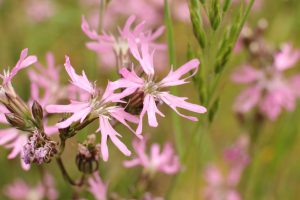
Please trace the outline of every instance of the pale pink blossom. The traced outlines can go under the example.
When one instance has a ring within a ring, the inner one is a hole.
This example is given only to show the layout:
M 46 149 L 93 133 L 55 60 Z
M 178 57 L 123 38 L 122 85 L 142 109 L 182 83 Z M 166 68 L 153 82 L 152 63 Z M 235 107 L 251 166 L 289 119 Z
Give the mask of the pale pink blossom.
M 292 45 L 288 43 L 286 45 L 285 43 L 279 52 L 275 54 L 274 59 L 274 64 L 276 68 L 277 69 L 281 71 L 282 71 L 294 66 L 299 60 L 300 58 L 300 50 L 298 49 L 293 49 Z
M 25 9 L 26 13 L 30 20 L 31 20 L 34 22 L 42 22 L 48 19 L 54 15 L 55 13 L 55 6 L 53 1 L 49 0 L 28 0 L 27 2 L 26 0 Z
M 72 116 L 61 122 L 57 123 L 57 128 L 65 128 L 69 126 L 73 123 L 78 121 L 83 122 L 87 117 L 94 118 L 99 118 L 99 127 L 96 131 L 101 133 L 101 151 L 103 159 L 106 161 L 108 160 L 108 152 L 107 141 L 109 137 L 112 141 L 122 153 L 128 156 L 132 153 L 129 150 L 120 140 L 121 135 L 113 128 L 112 124 L 115 120 L 121 123 L 127 127 L 132 130 L 126 121 L 137 123 L 137 118 L 124 111 L 124 108 L 118 106 L 114 103 L 120 102 L 124 102 L 121 99 L 128 95 L 128 90 L 126 90 L 121 93 L 114 93 L 110 84 L 109 83 L 104 93 L 100 97 L 94 83 L 89 82 L 83 70 L 82 75 L 77 75 L 74 69 L 71 65 L 68 56 L 66 58 L 65 68 L 71 79 L 71 83 L 77 87 L 81 89 L 90 95 L 90 99 L 83 101 L 73 101 L 68 105 L 47 105 L 46 110 L 50 113 L 72 113 Z
M 48 173 L 45 173 L 43 180 L 35 186 L 31 186 L 29 185 L 24 181 L 19 179 L 15 180 L 12 184 L 8 185 L 4 188 L 4 194 L 9 198 L 13 200 L 44 200 L 42 199 L 54 200 L 58 199 L 58 194 L 54 185 L 54 180 L 52 176 Z
M 23 69 L 37 62 L 37 57 L 32 55 L 33 56 L 27 56 L 28 54 L 28 50 L 27 48 L 21 51 L 20 57 L 18 61 L 14 67 L 10 72 L 10 70 L 4 71 L 4 74 L 0 76 L 1 77 L 3 81 L 2 83 L 2 87 L 8 87 L 12 88 L 11 83 L 12 78 L 22 69 Z
M 93 195 L 96 200 L 107 200 L 107 184 L 103 182 L 101 178 L 97 172 L 96 171 L 88 180 L 88 191 Z
M 150 153 L 148 155 L 146 148 L 146 140 L 134 140 L 133 145 L 136 155 L 132 160 L 125 161 L 124 164 L 125 167 L 130 168 L 137 166 L 141 166 L 144 168 L 145 172 L 152 174 L 156 172 L 161 172 L 167 174 L 173 174 L 177 173 L 180 169 L 180 165 L 178 156 L 174 153 L 174 149 L 170 143 L 166 143 L 163 148 L 161 152 L 159 144 L 152 144 L 150 149 Z
M 139 123 L 137 130 L 137 134 L 141 134 L 142 130 L 142 123 L 144 115 L 147 114 L 148 116 L 148 124 L 153 127 L 157 127 L 158 125 L 156 114 L 158 114 L 164 118 L 164 114 L 159 111 L 157 107 L 157 103 L 165 103 L 179 115 L 190 120 L 195 121 L 199 120 L 196 117 L 188 116 L 182 114 L 176 109 L 179 108 L 185 109 L 197 113 L 206 113 L 206 108 L 202 106 L 186 102 L 187 98 L 183 97 L 178 97 L 171 94 L 165 89 L 171 86 L 175 86 L 182 85 L 188 82 L 186 80 L 196 74 L 198 67 L 200 63 L 196 58 L 186 63 L 174 71 L 172 68 L 167 76 L 160 81 L 157 82 L 155 79 L 155 71 L 153 63 L 154 50 L 151 54 L 149 51 L 149 47 L 147 43 L 142 43 L 140 49 L 134 38 L 131 38 L 129 41 L 130 49 L 132 54 L 136 59 L 139 63 L 145 73 L 145 77 L 139 77 L 133 69 L 130 71 L 125 68 L 121 69 L 119 73 L 124 77 L 112 83 L 115 88 L 125 88 L 133 90 L 131 92 L 140 91 L 144 93 L 143 109 L 141 111 Z M 192 73 L 189 76 L 185 77 L 182 76 L 190 72 Z
M 246 89 L 238 96 L 234 106 L 234 111 L 241 113 L 247 113 L 255 107 L 257 106 L 260 112 L 270 119 L 275 120 L 279 116 L 283 109 L 290 111 L 294 111 L 296 100 L 299 96 L 299 75 L 295 75 L 287 79 L 283 73 L 284 70 L 289 68 L 299 60 L 298 50 L 293 51 L 291 47 L 285 45 L 282 50 L 274 55 L 274 64 L 263 69 L 259 70 L 249 65 L 244 65 L 231 76 L 233 81 L 240 84 L 247 84 L 248 88 Z
M 156 26 L 163 23 L 163 1 L 159 0 L 138 0 L 140 1 L 132 0 L 119 0 L 117 1 L 110 1 L 106 7 L 105 14 L 102 19 L 104 28 L 107 29 L 112 28 L 115 23 L 121 18 L 126 18 L 131 15 L 137 16 L 137 18 L 147 22 L 150 26 Z M 92 0 L 81 1 L 82 5 L 89 9 L 89 13 L 94 13 L 89 19 L 93 18 L 96 28 L 99 22 L 99 18 L 98 14 L 99 12 L 99 8 L 101 0 L 96 1 Z
M 140 38 L 138 39 L 142 40 L 137 42 L 146 42 L 153 48 L 162 50 L 166 49 L 166 45 L 156 43 L 155 40 L 162 35 L 163 31 L 164 31 L 164 27 L 159 27 L 154 33 L 150 30 L 145 30 L 145 22 L 139 23 L 135 28 L 131 28 L 135 20 L 135 16 L 130 16 L 127 20 L 123 28 L 124 29 L 119 29 L 119 34 L 116 36 L 103 32 L 103 34 L 99 35 L 96 30 L 91 29 L 84 17 L 82 19 L 82 24 L 81 26 L 84 33 L 93 41 L 86 44 L 88 48 L 98 53 L 102 58 L 105 62 L 105 64 L 123 65 L 124 62 L 128 62 L 127 59 L 129 49 L 128 40 L 129 35 L 133 35 L 136 38 Z M 112 63 L 111 58 L 114 58 L 114 63 Z M 110 59 L 108 63 L 107 59 Z M 121 67 L 120 65 L 116 67 Z M 119 60 L 121 57 L 121 61 Z M 123 63 L 117 63 L 121 62 Z
M 86 95 L 80 91 L 72 84 L 62 85 L 60 79 L 60 67 L 55 64 L 55 59 L 53 54 L 49 52 L 46 55 L 46 66 L 44 66 L 39 62 L 35 64 L 35 69 L 30 69 L 28 75 L 30 79 L 31 89 L 31 94 L 30 101 L 36 100 L 43 107 L 49 104 L 54 104 L 61 101 L 68 99 L 74 99 L 72 100 L 81 99 L 85 99 Z
M 190 22 L 190 14 L 189 9 L 188 2 L 184 1 L 179 1 L 173 5 L 173 12 L 175 17 L 179 20 L 183 22 L 188 23 Z
M 228 165 L 228 170 L 223 172 L 215 165 L 211 164 L 206 167 L 204 177 L 207 184 L 204 190 L 203 195 L 204 199 L 209 200 L 241 200 L 241 196 L 237 190 L 238 183 L 240 182 L 241 176 L 245 168 L 249 162 L 249 158 L 247 150 L 248 150 L 249 140 L 248 136 L 242 135 L 232 146 L 224 151 L 224 159 Z

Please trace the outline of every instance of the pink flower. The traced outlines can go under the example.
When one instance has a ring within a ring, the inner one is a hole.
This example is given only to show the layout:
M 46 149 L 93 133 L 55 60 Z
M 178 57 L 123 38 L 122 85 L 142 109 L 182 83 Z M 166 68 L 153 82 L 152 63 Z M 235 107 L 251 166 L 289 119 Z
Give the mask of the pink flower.
M 14 128 L 7 128 L 5 129 L 0 130 L 0 145 L 5 147 L 7 149 L 12 149 L 12 150 L 8 156 L 8 159 L 15 159 L 19 154 L 22 158 L 21 153 L 22 155 L 23 146 L 27 143 L 27 139 L 28 137 L 26 133 L 21 131 Z M 5 107 L 1 105 L 0 108 L 0 118 L 1 123 L 6 124 L 8 124 L 4 115 L 4 113 L 8 113 L 9 112 Z M 24 170 L 29 170 L 30 166 L 31 165 L 26 164 L 21 158 L 21 165 Z
M 186 80 L 196 74 L 198 68 L 199 62 L 196 58 L 186 63 L 174 71 L 172 69 L 167 76 L 157 83 L 155 80 L 155 73 L 153 65 L 153 58 L 154 52 L 149 53 L 149 47 L 147 43 L 141 43 L 141 50 L 136 43 L 134 37 L 129 40 L 130 49 L 132 54 L 140 64 L 142 68 L 145 73 L 145 77 L 139 77 L 134 70 L 130 71 L 125 68 L 121 69 L 119 73 L 124 77 L 112 83 L 115 88 L 125 88 L 133 90 L 131 92 L 140 91 L 144 93 L 143 109 L 141 111 L 139 123 L 137 130 L 137 134 L 141 134 L 142 130 L 142 123 L 144 115 L 147 113 L 148 117 L 148 122 L 150 126 L 154 127 L 158 126 L 156 115 L 157 114 L 164 117 L 163 113 L 160 112 L 157 107 L 157 102 L 164 103 L 170 107 L 178 114 L 183 117 L 193 121 L 199 120 L 196 117 L 188 116 L 181 114 L 176 108 L 181 108 L 198 113 L 205 113 L 206 109 L 205 107 L 190 103 L 186 102 L 187 98 L 183 97 L 179 97 L 172 95 L 169 91 L 165 91 L 166 87 L 182 85 L 188 82 Z M 193 73 L 190 76 L 183 78 L 183 76 L 191 71 Z
M 285 45 L 282 51 L 274 55 L 274 64 L 261 70 L 254 69 L 252 66 L 247 65 L 243 66 L 232 75 L 232 80 L 237 83 L 250 85 L 238 96 L 234 106 L 235 111 L 242 113 L 248 112 L 256 106 L 259 108 L 259 111 L 270 119 L 275 120 L 284 109 L 290 111 L 294 110 L 296 100 L 299 96 L 298 87 L 299 89 L 299 75 L 293 76 L 289 78 L 284 77 L 283 71 L 291 67 L 300 57 L 298 54 L 298 50 L 293 51 L 290 46 Z
M 250 158 L 248 154 L 249 141 L 249 137 L 246 135 L 241 135 L 235 143 L 229 148 L 225 149 L 224 154 L 224 160 L 229 164 L 230 168 L 227 175 L 227 184 L 234 187 L 237 186 L 240 180 L 242 174 L 245 168 L 249 163 L 250 162 Z
M 160 172 L 168 174 L 173 174 L 177 173 L 180 169 L 179 159 L 177 155 L 174 154 L 174 151 L 170 143 L 166 143 L 163 148 L 162 152 L 160 152 L 160 148 L 158 144 L 153 144 L 151 147 L 150 151 L 150 155 L 148 157 L 146 150 L 146 140 L 134 140 L 133 142 L 133 146 L 135 150 L 136 154 L 136 157 L 129 161 L 125 161 L 124 164 L 125 167 L 130 168 L 137 166 L 142 166 L 145 170 L 151 174 L 155 173 L 156 172 Z
M 35 70 L 30 70 L 28 74 L 30 79 L 31 85 L 31 101 L 35 100 L 39 102 L 42 107 L 49 104 L 54 104 L 58 102 L 58 101 L 62 101 L 70 98 L 75 100 L 79 97 L 81 99 L 85 99 L 86 94 L 83 94 L 81 90 L 79 91 L 74 85 L 70 84 L 66 85 L 62 85 L 60 81 L 60 68 L 55 65 L 55 59 L 53 53 L 46 53 L 46 67 L 39 63 L 35 63 Z
M 88 191 L 93 195 L 96 200 L 106 200 L 107 198 L 107 184 L 104 183 L 101 179 L 98 173 L 94 173 L 88 180 Z
M 31 188 L 31 187 L 27 185 L 27 183 L 22 180 L 17 180 L 10 185 L 6 186 L 5 191 L 5 195 L 11 199 L 16 200 L 20 200 L 33 199 L 42 200 L 43 198 L 43 190 L 42 185 L 38 185 L 35 187 Z
M 49 173 L 45 173 L 42 183 L 38 183 L 37 185 L 33 187 L 28 185 L 27 183 L 22 180 L 19 179 L 15 181 L 11 184 L 5 187 L 4 190 L 5 195 L 11 199 L 16 200 L 25 200 L 29 199 L 36 200 L 40 200 L 45 199 L 54 200 L 58 199 L 58 194 L 54 186 L 54 182 L 53 178 Z
M 25 8 L 27 16 L 33 21 L 36 22 L 42 22 L 53 16 L 55 13 L 55 7 L 52 0 L 45 0 L 39 1 L 41 0 L 30 0 L 26 2 L 26 4 Z
M 277 69 L 281 71 L 285 70 L 293 66 L 299 61 L 300 57 L 300 50 L 298 49 L 293 49 L 292 45 L 290 44 L 284 44 L 280 52 L 276 53 L 274 57 L 274 64 Z
M 27 67 L 37 62 L 37 57 L 35 56 L 27 56 L 28 52 L 28 50 L 27 48 L 21 51 L 20 57 L 17 63 L 14 67 L 11 72 L 8 69 L 6 72 L 5 70 L 3 75 L 0 75 L 0 76 L 3 80 L 2 85 L 2 87 L 6 86 L 10 86 L 11 85 L 11 81 L 14 76 L 22 69 Z
M 127 20 L 123 29 L 119 29 L 119 36 L 114 36 L 111 34 L 106 34 L 105 32 L 101 35 L 98 34 L 97 31 L 91 29 L 84 17 L 82 19 L 82 25 L 81 25 L 83 32 L 94 42 L 89 42 L 86 44 L 88 48 L 102 55 L 102 59 L 115 57 L 119 57 L 122 63 L 115 63 L 118 65 L 122 65 L 126 62 L 128 54 L 129 47 L 128 42 L 128 36 L 132 34 L 134 36 L 141 39 L 143 42 L 147 42 L 152 48 L 163 49 L 167 47 L 164 45 L 155 43 L 156 39 L 161 36 L 164 30 L 164 27 L 160 27 L 154 32 L 148 30 L 144 30 L 145 23 L 143 22 L 139 24 L 133 29 L 131 28 L 135 20 L 135 16 L 130 16 Z M 115 62 L 121 62 L 120 61 Z
M 247 151 L 249 143 L 249 139 L 246 135 L 242 135 L 232 146 L 224 151 L 224 159 L 229 165 L 228 171 L 224 174 L 216 165 L 209 165 L 205 170 L 204 176 L 207 183 L 207 185 L 204 189 L 204 199 L 211 200 L 219 200 L 223 199 L 228 200 L 240 200 L 241 198 L 240 194 L 238 193 L 237 188 L 239 182 L 242 174 L 245 168 L 249 162 L 249 157 Z
M 111 121 L 115 120 L 121 123 L 127 127 L 131 130 L 130 126 L 127 123 L 127 121 L 137 123 L 137 118 L 125 112 L 124 109 L 114 104 L 121 101 L 123 97 L 127 96 L 128 90 L 126 90 L 121 93 L 115 94 L 111 87 L 109 83 L 104 93 L 100 96 L 99 96 L 94 84 L 89 81 L 83 70 L 82 75 L 77 75 L 75 71 L 71 65 L 68 56 L 66 58 L 65 68 L 71 79 L 71 83 L 77 87 L 81 89 L 90 95 L 90 99 L 83 101 L 73 101 L 68 105 L 47 105 L 46 110 L 50 113 L 73 113 L 71 117 L 57 124 L 57 128 L 65 128 L 69 126 L 73 123 L 78 121 L 82 122 L 88 117 L 95 118 L 95 117 L 99 118 L 99 127 L 96 131 L 101 133 L 101 151 L 103 159 L 106 161 L 108 160 L 108 154 L 107 139 L 110 138 L 114 144 L 118 147 L 121 152 L 127 156 L 129 156 L 131 153 L 125 145 L 119 140 L 120 134 L 116 132 L 112 125 L 111 126 Z

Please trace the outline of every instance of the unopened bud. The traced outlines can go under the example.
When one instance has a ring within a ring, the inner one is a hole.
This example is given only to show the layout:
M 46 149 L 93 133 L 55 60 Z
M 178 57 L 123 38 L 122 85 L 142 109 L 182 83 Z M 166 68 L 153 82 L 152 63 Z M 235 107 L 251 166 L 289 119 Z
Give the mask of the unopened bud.
M 26 122 L 19 116 L 13 113 L 6 113 L 5 116 L 8 122 L 13 126 L 21 129 L 25 129 L 26 127 Z
M 88 174 L 92 173 L 98 169 L 98 162 L 100 155 L 100 146 L 99 144 L 95 144 L 96 137 L 93 133 L 92 135 L 89 135 L 86 141 L 84 141 L 81 145 L 79 142 L 78 147 L 78 153 L 76 157 L 76 164 L 79 170 L 80 171 L 84 173 L 88 173 Z
M 36 101 L 34 101 L 32 107 L 32 114 L 35 120 L 39 123 L 41 123 L 43 118 L 43 109 L 40 104 Z
M 13 113 L 19 114 L 21 116 L 29 116 L 30 114 L 30 112 L 26 103 L 19 97 L 14 94 L 8 93 L 7 92 L 5 93 L 7 100 L 7 104 L 4 105 Z

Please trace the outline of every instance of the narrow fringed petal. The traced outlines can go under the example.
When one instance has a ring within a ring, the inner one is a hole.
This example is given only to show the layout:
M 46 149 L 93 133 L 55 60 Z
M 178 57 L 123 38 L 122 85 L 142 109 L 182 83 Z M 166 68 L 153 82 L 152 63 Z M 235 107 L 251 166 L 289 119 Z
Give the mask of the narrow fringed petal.
M 84 71 L 82 71 L 82 75 L 77 75 L 74 69 L 71 65 L 70 60 L 68 56 L 66 56 L 65 64 L 64 65 L 66 70 L 70 77 L 72 81 L 72 84 L 78 87 L 91 94 L 91 95 L 95 94 L 95 90 L 93 85 L 88 79 Z
M 37 57 L 35 56 L 28 56 L 27 58 L 28 51 L 27 47 L 26 49 L 22 50 L 19 60 L 8 76 L 4 78 L 3 83 L 3 84 L 7 84 L 12 81 L 11 80 L 20 70 L 29 66 L 37 62 Z
M 198 59 L 194 59 L 190 61 L 184 64 L 184 65 L 180 67 L 176 70 L 175 71 L 171 70 L 167 76 L 160 82 L 161 87 L 166 87 L 180 85 L 187 83 L 186 80 L 193 76 L 197 73 L 198 67 L 200 63 Z M 188 77 L 184 78 L 181 78 L 186 74 L 190 72 L 190 71 L 194 71 Z
M 231 75 L 232 82 L 233 81 L 236 83 L 244 84 L 253 82 L 258 80 L 263 75 L 261 71 L 256 70 L 256 69 L 249 65 L 245 65 L 240 67 Z
M 241 113 L 245 113 L 249 111 L 258 104 L 261 97 L 261 89 L 258 87 L 253 86 L 255 87 L 250 87 L 242 92 L 236 99 L 234 105 L 234 110 L 237 112 Z
M 171 108 L 179 115 L 192 121 L 198 121 L 198 119 L 196 117 L 188 116 L 181 114 L 177 109 L 177 107 L 180 108 L 194 112 L 202 114 L 202 113 L 206 113 L 207 109 L 205 107 L 195 104 L 189 103 L 185 101 L 188 98 L 179 97 L 172 95 L 167 92 L 161 92 L 159 95 L 162 101 L 168 105 Z
M 99 116 L 99 129 L 96 131 L 100 131 L 101 135 L 101 150 L 102 156 L 104 161 L 107 161 L 109 156 L 107 144 L 107 142 L 108 136 L 115 145 L 124 155 L 129 156 L 131 155 L 131 153 L 127 147 L 120 141 L 118 137 L 121 137 L 121 135 L 115 131 L 109 122 L 109 120 L 107 117 L 103 116 Z

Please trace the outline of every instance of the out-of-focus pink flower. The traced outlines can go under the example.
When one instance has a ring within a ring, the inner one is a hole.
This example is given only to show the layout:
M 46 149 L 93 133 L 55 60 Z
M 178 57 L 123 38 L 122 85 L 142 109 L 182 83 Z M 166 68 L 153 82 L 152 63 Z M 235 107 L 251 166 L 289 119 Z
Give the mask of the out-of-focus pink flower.
M 137 123 L 137 119 L 136 117 L 125 112 L 124 109 L 114 104 L 118 102 L 123 102 L 121 99 L 128 95 L 129 91 L 125 90 L 121 93 L 114 93 L 114 91 L 109 83 L 104 93 L 100 97 L 95 85 L 90 82 L 83 71 L 81 75 L 77 75 L 74 69 L 71 65 L 68 56 L 66 59 L 65 68 L 69 75 L 71 79 L 71 83 L 77 87 L 81 89 L 90 95 L 90 99 L 83 101 L 73 101 L 68 105 L 47 105 L 46 110 L 50 113 L 73 113 L 72 116 L 61 122 L 57 123 L 57 128 L 65 128 L 69 126 L 74 122 L 78 121 L 83 122 L 88 116 L 92 118 L 99 118 L 99 127 L 97 131 L 101 133 L 101 151 L 103 159 L 106 161 L 108 160 L 108 154 L 107 139 L 110 138 L 120 151 L 128 157 L 131 153 L 125 145 L 119 140 L 120 134 L 116 132 L 111 123 L 112 120 L 116 120 L 132 130 L 126 121 Z
M 234 106 L 235 111 L 242 113 L 246 113 L 256 106 L 258 106 L 260 112 L 272 120 L 275 120 L 284 109 L 290 111 L 294 110 L 296 100 L 299 96 L 299 92 L 298 90 L 300 82 L 298 80 L 299 75 L 293 76 L 289 78 L 284 77 L 283 71 L 289 68 L 299 60 L 299 50 L 295 50 L 293 51 L 291 46 L 285 45 L 281 52 L 274 54 L 274 64 L 261 70 L 258 70 L 248 65 L 243 66 L 232 75 L 232 80 L 237 83 L 250 85 L 238 96 Z
M 23 147 L 27 142 L 27 138 L 28 138 L 27 134 L 21 131 L 14 128 L 8 128 L 0 130 L 0 145 L 7 149 L 12 149 L 12 150 L 8 156 L 8 159 L 13 159 L 17 157 L 19 154 L 21 158 L 21 156 Z M 6 124 L 8 124 L 4 115 L 4 113 L 9 113 L 9 112 L 5 107 L 1 105 L 0 108 L 0 115 L 1 123 Z M 21 165 L 24 170 L 28 170 L 31 166 L 27 164 L 21 159 Z
M 46 173 L 43 181 L 35 186 L 33 187 L 29 186 L 27 183 L 22 180 L 19 179 L 15 181 L 11 184 L 7 186 L 4 188 L 4 192 L 6 196 L 13 200 L 29 200 L 27 199 L 34 200 L 41 200 L 45 199 L 54 200 L 58 199 L 58 194 L 54 186 L 54 181 L 52 176 L 48 173 Z
M 189 9 L 188 2 L 184 1 L 180 1 L 178 2 L 174 2 L 173 7 L 172 5 L 173 9 L 173 12 L 175 17 L 179 20 L 186 23 L 190 22 L 190 14 Z
M 235 143 L 229 148 L 225 149 L 224 154 L 224 160 L 229 164 L 230 168 L 227 175 L 227 184 L 231 186 L 237 186 L 240 180 L 242 174 L 245 168 L 249 163 L 250 162 L 250 158 L 248 154 L 249 141 L 249 137 L 246 135 L 241 135 Z
M 136 155 L 136 157 L 131 160 L 127 161 L 124 162 L 124 166 L 128 168 L 131 168 L 137 166 L 141 166 L 144 168 L 145 172 L 152 174 L 156 172 L 160 172 L 168 174 L 173 174 L 177 173 L 180 169 L 179 159 L 177 155 L 174 154 L 174 151 L 170 143 L 166 143 L 163 149 L 160 153 L 160 149 L 159 144 L 152 144 L 151 147 L 150 151 L 150 155 L 147 154 L 146 147 L 146 141 L 145 139 L 143 140 L 135 140 L 133 141 L 133 145 Z
M 299 60 L 300 58 L 300 50 L 298 49 L 293 49 L 292 45 L 290 44 L 284 44 L 280 52 L 276 53 L 274 57 L 274 64 L 277 69 L 281 71 L 282 71 L 294 66 Z
M 205 172 L 204 177 L 206 181 L 207 185 L 204 189 L 204 194 L 203 192 L 204 199 L 209 200 L 240 200 L 241 198 L 236 188 L 240 180 L 242 174 L 249 161 L 249 157 L 247 151 L 248 147 L 249 139 L 246 135 L 242 135 L 233 146 L 229 148 L 224 151 L 224 159 L 229 165 L 228 172 L 224 173 L 216 166 L 211 164 L 206 168 Z
M 96 200 L 106 200 L 107 198 L 107 184 L 102 181 L 98 173 L 94 173 L 88 180 L 88 191 L 93 195 Z
M 55 13 L 55 6 L 53 1 L 49 0 L 28 0 L 30 1 L 26 1 L 25 8 L 26 13 L 27 15 L 32 21 L 37 22 L 42 22 L 53 16 Z
M 61 101 L 68 99 L 74 99 L 72 100 L 81 99 L 85 99 L 86 95 L 80 92 L 73 84 L 62 85 L 60 81 L 60 67 L 55 65 L 55 59 L 53 54 L 49 52 L 46 55 L 46 67 L 39 63 L 35 63 L 35 70 L 30 70 L 28 74 L 31 84 L 31 97 L 30 101 L 36 100 L 43 107 L 49 104 L 54 104 Z
M 55 181 L 54 177 L 49 173 L 48 172 L 44 173 L 43 179 L 43 183 L 44 195 L 46 197 L 50 200 L 54 200 L 58 199 L 58 197 L 59 195 L 57 190 L 55 186 Z
M 127 19 L 124 28 L 119 30 L 119 36 L 114 36 L 111 34 L 106 34 L 105 32 L 101 35 L 98 34 L 97 31 L 91 29 L 84 17 L 82 19 L 82 25 L 81 25 L 83 32 L 94 42 L 89 42 L 86 44 L 88 48 L 98 53 L 104 57 L 105 64 L 113 64 L 105 60 L 109 58 L 114 58 L 115 64 L 116 65 L 123 65 L 127 58 L 129 49 L 128 40 L 129 35 L 133 35 L 136 38 L 140 38 L 138 39 L 142 40 L 137 42 L 145 42 L 149 44 L 152 48 L 159 49 L 166 49 L 166 45 L 156 43 L 155 40 L 160 36 L 161 36 L 164 30 L 164 27 L 160 27 L 154 32 L 149 30 L 145 30 L 145 23 L 143 22 L 139 24 L 133 29 L 131 28 L 135 20 L 135 16 L 132 16 Z M 121 60 L 117 59 L 121 58 Z M 116 67 L 122 67 L 118 66 Z
M 147 191 L 141 199 L 142 200 L 164 200 L 164 198 L 160 197 L 154 197 L 153 194 L 152 194 L 148 192 Z
M 148 116 L 148 122 L 150 126 L 154 127 L 158 126 L 156 115 L 157 114 L 164 117 L 163 113 L 160 112 L 157 107 L 157 102 L 164 103 L 168 105 L 171 108 L 178 114 L 183 117 L 193 121 L 199 120 L 196 117 L 188 116 L 181 114 L 176 108 L 182 108 L 193 112 L 200 113 L 206 113 L 206 108 L 202 106 L 186 102 L 187 98 L 183 97 L 179 97 L 172 95 L 169 91 L 165 91 L 166 87 L 182 85 L 187 83 L 187 79 L 193 76 L 197 71 L 200 62 L 196 59 L 191 60 L 180 67 L 175 71 L 171 70 L 168 75 L 159 82 L 155 82 L 155 72 L 153 62 L 154 50 L 151 54 L 149 51 L 149 47 L 147 43 L 142 43 L 140 49 L 136 41 L 135 43 L 136 38 L 130 38 L 129 43 L 130 49 L 132 54 L 136 59 L 139 63 L 145 73 L 145 77 L 139 77 L 133 69 L 130 71 L 125 68 L 121 69 L 119 73 L 124 77 L 112 83 L 115 88 L 125 88 L 133 90 L 131 92 L 140 91 L 144 93 L 143 109 L 141 111 L 139 123 L 137 130 L 137 134 L 141 134 L 142 130 L 142 123 L 144 115 L 147 114 Z M 192 73 L 190 76 L 183 78 L 183 76 L 191 71 Z

